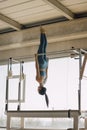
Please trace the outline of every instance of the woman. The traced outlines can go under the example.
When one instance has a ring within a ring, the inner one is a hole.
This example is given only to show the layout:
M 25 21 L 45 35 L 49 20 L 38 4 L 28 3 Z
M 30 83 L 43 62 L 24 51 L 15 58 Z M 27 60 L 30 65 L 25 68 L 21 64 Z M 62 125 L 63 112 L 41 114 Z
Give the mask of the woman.
M 40 30 L 41 34 L 40 39 L 40 43 L 36 56 L 35 54 L 36 67 L 36 71 L 37 75 L 36 73 L 36 79 L 39 84 L 38 90 L 39 94 L 44 95 L 45 95 L 47 105 L 48 107 L 48 98 L 46 94 L 46 89 L 43 85 L 45 84 L 47 78 L 48 68 L 48 58 L 46 57 L 46 53 L 47 41 L 45 33 L 45 31 L 41 26 Z

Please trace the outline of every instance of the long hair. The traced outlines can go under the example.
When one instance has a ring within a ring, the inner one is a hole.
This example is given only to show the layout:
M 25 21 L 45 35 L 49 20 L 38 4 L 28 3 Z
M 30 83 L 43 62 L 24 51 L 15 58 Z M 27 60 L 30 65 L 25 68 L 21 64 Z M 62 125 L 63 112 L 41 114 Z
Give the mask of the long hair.
M 45 95 L 45 99 L 47 107 L 49 107 L 49 101 L 48 97 L 46 93 L 46 89 L 47 88 L 43 87 L 38 91 L 40 95 Z

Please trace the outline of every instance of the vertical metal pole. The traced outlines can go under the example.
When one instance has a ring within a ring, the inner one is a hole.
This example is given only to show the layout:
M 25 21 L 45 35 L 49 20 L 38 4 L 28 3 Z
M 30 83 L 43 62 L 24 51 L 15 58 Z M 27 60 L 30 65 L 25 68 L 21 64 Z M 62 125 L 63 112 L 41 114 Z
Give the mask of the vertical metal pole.
M 22 62 L 20 60 L 20 98 L 19 102 L 20 108 L 21 110 L 21 86 L 22 74 Z
M 10 66 L 9 68 L 10 64 L 10 58 L 8 61 L 8 74 L 6 75 L 9 75 L 9 70 Z
M 21 65 L 21 70 L 22 68 L 21 72 L 23 76 L 23 64 L 24 62 L 22 60 Z
M 76 112 L 76 115 L 74 117 L 74 129 L 72 130 L 78 130 L 78 114 Z
M 12 58 L 9 58 L 9 62 L 8 71 L 8 77 L 12 77 Z
M 10 115 L 7 114 L 7 130 L 11 130 L 10 129 L 11 118 Z
M 5 107 L 5 111 L 8 111 L 8 76 L 6 79 L 6 102 Z
M 12 73 L 12 58 L 10 58 L 10 70 Z
M 6 82 L 6 102 L 5 111 L 8 111 L 8 101 L 9 89 L 9 75 L 8 77 L 9 73 L 9 68 L 10 60 L 9 58 L 8 63 L 7 75 Z
M 21 129 L 24 129 L 24 117 L 21 117 Z
M 79 84 L 78 97 L 78 109 L 80 113 L 81 111 L 81 80 L 80 76 L 81 72 L 82 58 L 81 50 L 79 50 Z
M 87 129 L 87 118 L 85 118 L 85 129 Z
M 18 95 L 18 99 L 19 103 L 18 106 L 18 110 L 20 110 L 21 106 L 21 84 L 22 72 L 22 63 L 20 61 L 20 71 L 19 84 Z

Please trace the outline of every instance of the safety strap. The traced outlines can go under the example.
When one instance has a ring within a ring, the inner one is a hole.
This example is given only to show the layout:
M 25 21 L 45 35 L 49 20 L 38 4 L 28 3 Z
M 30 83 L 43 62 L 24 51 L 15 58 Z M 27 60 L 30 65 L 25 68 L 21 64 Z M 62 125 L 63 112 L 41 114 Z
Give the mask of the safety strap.
M 46 55 L 46 53 L 41 53 L 37 54 L 39 53 L 35 54 L 38 56 L 42 55 Z
M 40 71 L 46 71 L 46 69 L 40 69 Z

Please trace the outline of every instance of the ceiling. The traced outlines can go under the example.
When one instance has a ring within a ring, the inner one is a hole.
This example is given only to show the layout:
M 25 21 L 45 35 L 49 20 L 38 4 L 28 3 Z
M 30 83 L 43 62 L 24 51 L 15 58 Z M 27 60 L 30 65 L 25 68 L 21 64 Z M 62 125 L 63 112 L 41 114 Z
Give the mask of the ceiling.
M 16 31 L 28 28 L 34 26 L 46 24 L 54 22 L 57 22 L 67 20 L 71 20 L 75 18 L 87 16 L 87 0 L 0 0 L 0 34 L 12 31 Z

